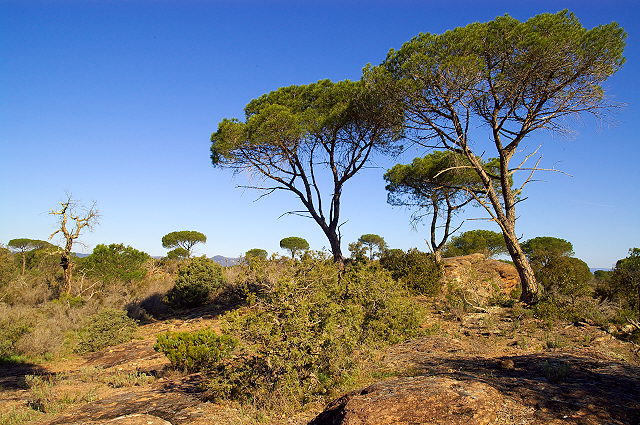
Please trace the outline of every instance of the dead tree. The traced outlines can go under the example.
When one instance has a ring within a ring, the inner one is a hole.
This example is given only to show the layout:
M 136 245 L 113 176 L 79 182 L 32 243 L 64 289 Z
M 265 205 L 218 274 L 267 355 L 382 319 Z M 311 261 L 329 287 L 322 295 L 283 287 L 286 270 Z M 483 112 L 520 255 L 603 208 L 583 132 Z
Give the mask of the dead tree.
M 99 215 L 95 202 L 88 208 L 81 205 L 68 194 L 66 200 L 60 203 L 60 209 L 50 211 L 50 214 L 58 217 L 58 229 L 49 236 L 49 240 L 59 233 L 63 238 L 63 245 L 60 249 L 61 260 L 59 265 L 63 268 L 64 292 L 71 294 L 72 288 L 72 277 L 74 265 L 72 258 L 72 249 L 80 235 L 82 230 L 86 228 L 92 230 L 94 225 L 98 223 Z

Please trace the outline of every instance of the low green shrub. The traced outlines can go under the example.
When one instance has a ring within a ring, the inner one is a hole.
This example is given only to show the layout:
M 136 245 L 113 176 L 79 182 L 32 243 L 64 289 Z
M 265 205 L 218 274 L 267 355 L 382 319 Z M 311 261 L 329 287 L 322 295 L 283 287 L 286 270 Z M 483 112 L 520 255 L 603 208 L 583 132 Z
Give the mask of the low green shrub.
M 122 388 L 145 385 L 153 381 L 154 377 L 150 375 L 143 372 L 136 371 L 134 372 L 120 372 L 110 375 L 105 378 L 103 382 L 109 386 L 113 388 Z
M 4 324 L 0 324 L 4 329 L 0 329 L 0 363 L 6 362 L 9 363 L 13 363 L 15 359 L 19 357 L 21 353 L 19 353 L 15 346 L 17 341 L 24 335 L 29 332 L 29 327 L 19 324 L 16 326 L 7 326 Z
M 262 270 L 256 270 L 257 263 L 247 267 L 247 274 L 260 277 L 259 289 L 250 307 L 233 311 L 223 317 L 224 333 L 239 337 L 240 344 L 233 354 L 219 363 L 209 385 L 209 392 L 213 399 L 226 398 L 253 403 L 259 407 L 280 408 L 284 400 L 288 406 L 303 404 L 334 393 L 338 389 L 353 383 L 358 375 L 358 359 L 375 349 L 404 340 L 419 333 L 423 317 L 421 308 L 404 288 L 396 284 L 387 272 L 375 263 L 350 266 L 343 270 L 329 259 L 316 255 L 307 255 L 298 262 L 264 262 Z M 246 276 L 239 274 L 237 279 L 246 285 Z
M 572 298 L 556 295 L 554 296 L 547 296 L 538 303 L 533 306 L 532 309 L 534 316 L 550 323 L 558 321 L 568 321 L 572 322 L 587 321 L 600 325 L 606 324 L 610 319 L 604 313 L 596 300 L 590 297 L 586 296 Z
M 0 363 L 6 362 L 11 363 L 15 361 L 22 354 L 16 345 L 22 337 L 30 332 L 32 328 L 31 323 L 24 317 L 8 317 L 0 318 Z M 10 310 L 6 309 L 7 313 Z
M 402 283 L 405 287 L 415 294 L 435 295 L 441 291 L 441 270 L 433 254 L 422 252 L 416 249 L 411 249 L 405 253 L 404 251 L 398 249 L 394 249 L 385 252 L 380 261 L 381 266 L 389 271 L 395 280 Z
M 190 259 L 179 266 L 174 286 L 167 295 L 167 299 L 170 304 L 176 307 L 191 307 L 201 305 L 207 302 L 212 291 L 223 287 L 224 283 L 224 278 L 222 272 L 222 267 L 213 261 L 203 256 Z
M 125 311 L 114 309 L 106 309 L 89 317 L 83 327 L 77 331 L 78 343 L 75 351 L 79 353 L 86 353 L 100 350 L 109 346 L 115 345 L 129 341 L 134 337 L 137 329 L 137 322 L 127 316 Z
M 192 372 L 215 368 L 223 358 L 227 357 L 234 349 L 237 344 L 237 340 L 229 335 L 219 335 L 210 329 L 203 329 L 191 332 L 169 332 L 158 335 L 154 349 L 165 354 L 174 368 L 183 370 L 186 372 Z

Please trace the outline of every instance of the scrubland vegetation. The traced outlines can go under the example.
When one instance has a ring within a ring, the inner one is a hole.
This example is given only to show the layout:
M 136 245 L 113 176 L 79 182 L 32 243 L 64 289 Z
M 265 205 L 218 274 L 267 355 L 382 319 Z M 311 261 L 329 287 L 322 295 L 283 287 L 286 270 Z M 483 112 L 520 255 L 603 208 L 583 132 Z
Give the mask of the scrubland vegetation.
M 24 252 L 26 268 L 22 274 L 23 252 L 0 251 L 2 282 L 0 286 L 0 353 L 2 362 L 41 362 L 95 351 L 136 338 L 137 325 L 172 315 L 177 318 L 187 309 L 214 303 L 223 312 L 219 328 L 159 334 L 155 348 L 165 354 L 175 369 L 184 373 L 202 373 L 207 377 L 203 386 L 209 400 L 233 400 L 269 411 L 276 408 L 297 409 L 309 403 L 330 398 L 367 380 L 371 370 L 364 371 L 361 366 L 372 362 L 381 348 L 433 331 L 424 315 L 428 309 L 442 309 L 455 316 L 473 310 L 461 293 L 444 281 L 442 267 L 434 255 L 414 250 L 383 249 L 376 260 L 356 249 L 345 265 L 338 264 L 326 253 L 305 251 L 299 258 L 248 256 L 242 264 L 225 268 L 206 258 L 154 259 L 130 246 L 98 245 L 90 256 L 74 259 L 75 275 L 71 293 L 66 292 L 57 254 L 49 245 Z M 610 272 L 600 272 L 593 276 L 584 262 L 572 257 L 571 243 L 554 237 L 533 238 L 523 244 L 545 290 L 545 297 L 532 307 L 517 303 L 517 291 L 508 295 L 497 289 L 485 307 L 492 304 L 513 309 L 513 317 L 542 319 L 552 329 L 558 322 L 587 322 L 603 327 L 616 326 L 618 337 L 637 342 L 640 335 L 638 328 L 620 330 L 638 319 L 638 249 L 634 249 Z M 485 242 L 477 242 L 475 251 L 487 254 Z M 460 244 L 454 240 L 450 245 L 459 249 Z

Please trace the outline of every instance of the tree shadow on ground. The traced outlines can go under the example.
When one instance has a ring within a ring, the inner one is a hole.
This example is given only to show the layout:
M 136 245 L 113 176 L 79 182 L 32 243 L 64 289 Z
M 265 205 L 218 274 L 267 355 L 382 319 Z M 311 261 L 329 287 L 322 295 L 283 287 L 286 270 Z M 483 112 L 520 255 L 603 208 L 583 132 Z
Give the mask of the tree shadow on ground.
M 421 360 L 416 364 L 419 373 L 445 376 L 460 380 L 473 380 L 480 381 L 492 386 L 507 396 L 527 406 L 535 408 L 536 418 L 542 421 L 549 421 L 560 418 L 588 418 L 588 423 L 609 423 L 640 424 L 640 367 L 622 363 L 600 360 L 561 353 L 542 353 L 528 355 L 493 358 L 456 358 L 428 357 Z
M 180 320 L 205 319 L 214 319 L 229 311 L 238 308 L 244 304 L 244 298 L 232 288 L 220 292 L 208 303 L 202 306 L 187 308 L 174 308 L 164 301 L 165 294 L 157 293 L 152 294 L 141 300 L 129 303 L 125 308 L 130 317 L 148 323 L 159 320 L 167 320 L 176 319 Z
M 25 380 L 25 376 L 30 375 L 42 375 L 49 374 L 46 369 L 38 365 L 30 363 L 0 363 L 0 390 L 14 390 L 24 388 L 26 387 Z

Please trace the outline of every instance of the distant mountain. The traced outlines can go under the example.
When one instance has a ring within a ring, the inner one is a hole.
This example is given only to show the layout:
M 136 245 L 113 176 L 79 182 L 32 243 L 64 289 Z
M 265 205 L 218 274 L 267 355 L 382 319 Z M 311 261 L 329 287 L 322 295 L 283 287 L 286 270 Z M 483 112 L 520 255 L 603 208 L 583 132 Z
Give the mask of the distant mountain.
M 91 254 L 80 253 L 72 252 L 72 255 L 77 257 L 79 258 L 83 258 L 88 256 Z
M 243 260 L 240 258 L 232 258 L 226 257 L 219 255 L 217 255 L 211 258 L 211 259 L 222 266 L 231 266 L 240 264 Z

